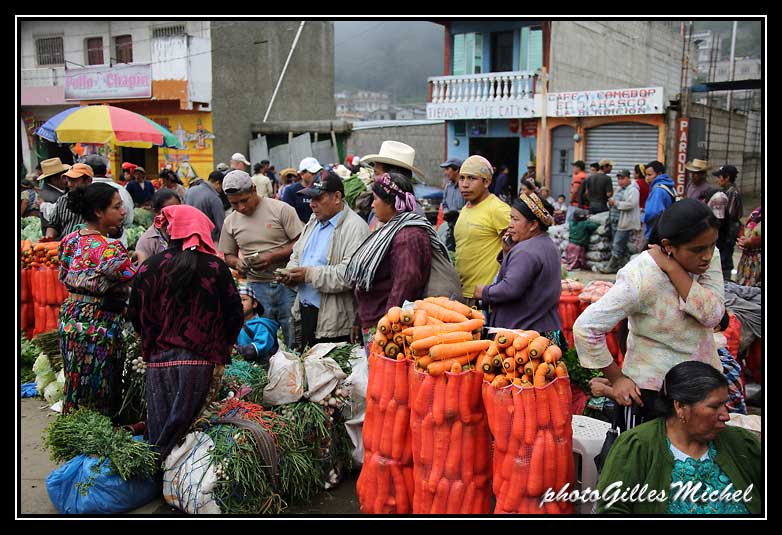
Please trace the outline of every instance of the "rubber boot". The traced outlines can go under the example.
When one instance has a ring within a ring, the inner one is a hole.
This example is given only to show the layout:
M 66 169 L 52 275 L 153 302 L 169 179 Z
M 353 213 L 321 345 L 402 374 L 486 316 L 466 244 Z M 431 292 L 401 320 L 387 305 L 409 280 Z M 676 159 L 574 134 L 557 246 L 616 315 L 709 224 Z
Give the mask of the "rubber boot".
M 601 273 L 608 274 L 612 274 L 617 272 L 620 268 L 620 259 L 612 255 L 610 261 L 605 265 L 600 267 L 599 270 Z

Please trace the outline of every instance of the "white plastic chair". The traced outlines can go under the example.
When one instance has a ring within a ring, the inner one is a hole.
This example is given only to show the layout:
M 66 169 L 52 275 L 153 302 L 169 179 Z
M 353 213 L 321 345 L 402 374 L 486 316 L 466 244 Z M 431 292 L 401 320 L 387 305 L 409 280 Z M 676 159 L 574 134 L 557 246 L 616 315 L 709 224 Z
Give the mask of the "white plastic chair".
M 597 468 L 594 462 L 594 457 L 600 453 L 606 436 L 606 432 L 611 428 L 609 423 L 589 417 L 578 415 L 573 415 L 572 420 L 573 437 L 572 441 L 574 454 L 579 454 L 581 458 L 581 473 L 575 475 L 582 491 L 588 488 L 592 490 L 596 488 L 598 477 Z M 579 506 L 580 514 L 590 514 L 595 504 L 588 502 Z

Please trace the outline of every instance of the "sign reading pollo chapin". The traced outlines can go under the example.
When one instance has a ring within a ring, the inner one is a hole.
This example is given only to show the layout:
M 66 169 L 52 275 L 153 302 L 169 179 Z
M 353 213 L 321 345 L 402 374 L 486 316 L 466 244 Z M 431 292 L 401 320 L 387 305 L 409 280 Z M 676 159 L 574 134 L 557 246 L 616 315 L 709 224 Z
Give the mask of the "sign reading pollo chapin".
M 111 67 L 103 67 L 79 69 L 70 69 L 65 71 L 65 100 L 95 100 L 133 98 L 151 98 L 152 82 L 150 64 L 143 65 L 119 65 Z

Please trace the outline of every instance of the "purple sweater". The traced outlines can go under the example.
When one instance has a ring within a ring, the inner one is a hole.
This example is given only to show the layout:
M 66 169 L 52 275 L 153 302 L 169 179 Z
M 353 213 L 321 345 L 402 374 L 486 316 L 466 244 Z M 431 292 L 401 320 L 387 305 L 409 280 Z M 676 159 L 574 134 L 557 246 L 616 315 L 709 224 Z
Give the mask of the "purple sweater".
M 561 322 L 558 312 L 558 308 L 561 290 L 561 266 L 559 250 L 546 233 L 516 244 L 512 249 L 502 263 L 496 283 L 485 287 L 483 293 L 483 304 L 492 306 L 488 326 L 530 330 L 535 330 L 541 333 L 561 329 Z

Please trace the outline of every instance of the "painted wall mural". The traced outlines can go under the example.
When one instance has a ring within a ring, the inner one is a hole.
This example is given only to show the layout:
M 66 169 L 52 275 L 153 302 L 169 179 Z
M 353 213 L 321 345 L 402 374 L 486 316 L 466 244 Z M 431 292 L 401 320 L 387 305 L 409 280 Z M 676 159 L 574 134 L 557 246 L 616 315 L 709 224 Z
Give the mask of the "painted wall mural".
M 212 130 L 212 117 L 210 111 L 201 113 L 194 113 L 157 116 L 150 115 L 150 118 L 168 129 L 179 139 L 180 144 L 185 149 L 158 148 L 158 155 L 159 169 L 165 168 L 176 172 L 186 185 L 196 177 L 206 178 L 214 169 L 213 142 L 215 136 Z

